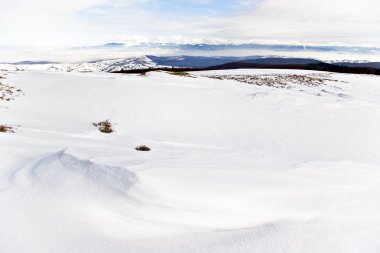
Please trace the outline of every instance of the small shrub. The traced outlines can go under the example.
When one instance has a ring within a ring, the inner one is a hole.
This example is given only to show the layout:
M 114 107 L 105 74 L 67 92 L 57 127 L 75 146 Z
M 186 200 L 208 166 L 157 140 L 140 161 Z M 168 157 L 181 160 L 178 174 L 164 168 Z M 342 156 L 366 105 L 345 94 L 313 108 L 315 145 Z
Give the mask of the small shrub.
M 196 78 L 196 77 L 186 72 L 176 71 L 171 71 L 167 73 L 169 73 L 169 74 L 177 76 L 185 77 Z
M 97 123 L 93 123 L 94 126 L 98 127 L 99 131 L 103 133 L 110 133 L 114 132 L 113 127 L 112 129 L 112 124 L 107 120 Z
M 150 151 L 151 150 L 148 146 L 142 145 L 138 146 L 135 148 L 137 151 Z
M 12 127 L 5 125 L 0 125 L 0 132 L 6 133 L 9 132 L 13 133 L 14 131 L 13 132 L 13 127 Z

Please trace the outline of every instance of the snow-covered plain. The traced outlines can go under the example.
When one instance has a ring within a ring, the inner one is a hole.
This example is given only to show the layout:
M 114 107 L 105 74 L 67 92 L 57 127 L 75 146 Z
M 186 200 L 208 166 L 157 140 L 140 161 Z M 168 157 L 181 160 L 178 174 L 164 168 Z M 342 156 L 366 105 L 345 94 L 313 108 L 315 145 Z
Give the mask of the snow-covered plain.
M 29 70 L 20 72 L 4 71 L 0 73 L 2 83 L 21 89 L 25 94 L 10 101 L 0 101 L 0 123 L 15 127 L 15 133 L 0 133 L 0 253 L 127 252 L 140 253 L 260 252 L 277 253 L 380 252 L 380 78 L 375 76 L 338 74 L 331 74 L 326 85 L 314 87 L 292 84 L 284 88 L 251 85 L 231 80 L 221 80 L 205 77 L 215 75 L 261 75 L 286 74 L 309 75 L 317 72 L 289 70 L 240 70 L 203 72 L 195 73 L 196 78 L 176 76 L 160 72 L 149 73 L 145 76 L 101 73 L 55 73 L 44 71 Z M 115 133 L 110 134 L 100 133 L 92 123 L 108 119 L 114 124 Z M 138 152 L 133 148 L 144 143 L 153 149 L 149 152 Z

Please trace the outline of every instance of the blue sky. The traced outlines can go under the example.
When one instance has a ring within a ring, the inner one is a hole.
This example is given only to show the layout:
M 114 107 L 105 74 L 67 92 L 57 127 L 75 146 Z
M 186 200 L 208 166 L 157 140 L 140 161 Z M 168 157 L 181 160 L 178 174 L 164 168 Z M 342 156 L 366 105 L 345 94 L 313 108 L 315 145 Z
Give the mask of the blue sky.
M 127 30 L 131 30 L 134 25 L 130 22 L 133 17 L 137 15 L 138 20 L 141 16 L 145 16 L 145 22 L 139 23 L 139 28 L 144 25 L 142 29 L 147 30 L 148 34 L 156 36 L 164 35 L 181 36 L 184 32 L 179 32 L 174 29 L 167 30 L 166 26 L 170 26 L 174 23 L 182 23 L 185 30 L 190 23 L 196 24 L 202 20 L 209 19 L 217 19 L 239 14 L 247 8 L 251 8 L 262 0 L 238 0 L 234 1 L 226 0 L 158 0 L 141 0 L 139 1 L 130 1 L 125 4 L 116 4 L 112 1 L 99 5 L 95 5 L 91 7 L 81 10 L 76 13 L 77 19 L 99 26 L 108 26 L 108 29 L 114 29 L 118 27 L 118 31 Z M 157 31 L 156 26 L 154 32 L 149 31 L 149 27 L 154 26 L 157 21 L 165 24 L 158 28 L 162 31 Z M 141 32 L 133 31 L 125 34 L 132 37 L 136 35 L 141 36 Z M 203 21 L 205 26 L 213 26 L 212 22 Z M 206 38 L 208 36 L 202 36 L 198 39 Z M 121 34 L 119 31 L 113 34 Z M 193 30 L 193 33 L 198 32 Z
M 139 11 L 144 10 L 146 15 L 153 15 L 165 19 L 189 17 L 194 19 L 198 17 L 219 17 L 225 15 L 230 15 L 233 13 L 237 13 L 243 10 L 249 6 L 252 6 L 260 1 L 258 0 L 242 1 L 220 0 L 184 0 L 180 1 L 176 0 L 154 0 L 152 1 L 139 1 L 130 5 L 116 5 L 111 3 L 107 3 L 82 10 L 77 13 L 78 18 L 81 19 L 99 23 L 103 21 L 101 16 L 121 16 L 123 17 L 132 10 Z M 103 13 L 102 15 L 98 15 L 96 11 Z
M 222 0 L 210 0 L 206 1 L 198 0 L 200 1 L 188 0 L 179 1 L 173 0 L 166 0 L 164 1 L 155 1 L 148 3 L 143 4 L 145 8 L 149 8 L 153 11 L 162 15 L 190 15 L 194 16 L 205 15 L 223 15 L 228 14 L 239 11 L 247 5 L 247 2 L 240 1 Z M 250 1 L 252 5 L 256 1 Z

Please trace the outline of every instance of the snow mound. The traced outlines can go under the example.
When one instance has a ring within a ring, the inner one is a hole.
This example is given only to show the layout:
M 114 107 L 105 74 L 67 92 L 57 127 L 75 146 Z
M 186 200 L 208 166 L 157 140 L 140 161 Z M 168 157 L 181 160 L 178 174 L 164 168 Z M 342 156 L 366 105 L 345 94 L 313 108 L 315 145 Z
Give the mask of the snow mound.
M 81 160 L 71 155 L 67 154 L 63 151 L 62 151 L 33 159 L 25 162 L 11 169 L 6 177 L 11 186 L 49 188 L 54 189 L 62 188 L 66 185 L 76 183 L 76 184 L 80 181 L 85 182 L 86 185 L 92 184 L 105 189 L 119 192 L 126 193 L 129 187 L 136 181 L 136 177 L 134 173 L 121 168 L 97 165 L 89 161 Z
M 24 69 L 24 67 L 15 65 L 13 64 L 9 64 L 1 63 L 0 66 L 0 71 L 8 72 L 9 71 L 23 71 Z

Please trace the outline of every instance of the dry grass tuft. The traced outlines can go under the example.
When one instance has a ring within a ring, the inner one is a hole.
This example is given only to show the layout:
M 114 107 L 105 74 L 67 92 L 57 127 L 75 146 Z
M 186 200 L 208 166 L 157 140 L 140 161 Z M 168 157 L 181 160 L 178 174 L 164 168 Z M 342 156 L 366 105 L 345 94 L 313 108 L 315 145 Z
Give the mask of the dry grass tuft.
M 92 124 L 98 128 L 100 132 L 105 133 L 110 133 L 114 132 L 111 122 L 108 121 L 110 120 L 106 120 L 98 123 L 94 123 Z
M 151 150 L 148 146 L 142 145 L 138 146 L 135 148 L 137 151 L 146 151 L 144 152 L 149 151 Z
M 169 74 L 177 76 L 186 77 L 192 78 L 196 78 L 196 77 L 186 72 L 176 71 L 172 71 L 168 72 Z
M 0 123 L 0 132 L 5 133 L 14 133 L 13 127 L 5 125 L 1 125 Z

